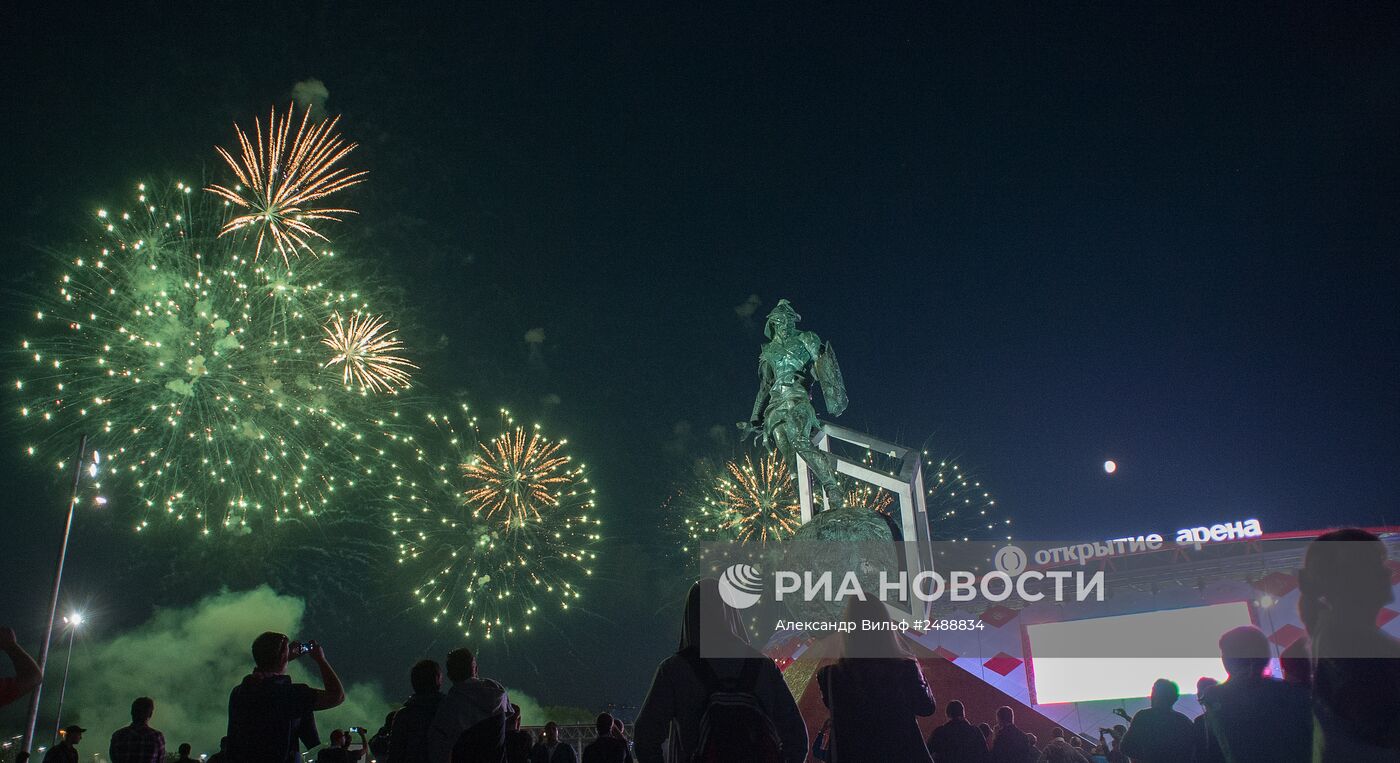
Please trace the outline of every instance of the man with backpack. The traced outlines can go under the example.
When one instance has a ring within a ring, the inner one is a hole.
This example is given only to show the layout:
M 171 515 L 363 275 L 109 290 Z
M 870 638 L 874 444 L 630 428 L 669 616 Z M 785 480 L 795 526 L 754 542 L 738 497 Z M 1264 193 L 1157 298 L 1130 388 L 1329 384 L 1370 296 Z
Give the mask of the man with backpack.
M 807 730 L 791 694 L 774 662 L 749 646 L 737 612 L 724 603 L 719 594 L 718 581 L 709 578 L 696 583 L 688 594 L 679 649 L 659 666 L 635 726 L 635 752 L 638 763 L 653 763 L 687 761 L 694 763 L 802 763 L 807 755 Z M 726 655 L 722 657 L 701 657 L 702 642 L 707 653 Z

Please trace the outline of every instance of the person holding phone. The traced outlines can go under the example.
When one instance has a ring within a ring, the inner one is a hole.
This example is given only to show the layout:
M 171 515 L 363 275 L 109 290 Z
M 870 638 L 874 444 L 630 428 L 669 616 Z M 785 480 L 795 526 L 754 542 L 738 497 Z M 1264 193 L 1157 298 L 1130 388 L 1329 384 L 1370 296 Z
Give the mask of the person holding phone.
M 365 727 L 351 727 L 348 731 L 337 729 L 332 732 L 330 739 L 330 745 L 318 752 L 317 763 L 354 763 L 362 758 L 368 748 Z M 360 748 L 353 750 L 349 747 L 352 734 L 359 734 L 361 744 Z
M 284 633 L 264 632 L 253 643 L 254 670 L 229 694 L 228 751 L 229 758 L 239 761 L 265 761 L 269 763 L 300 763 L 298 743 L 309 749 L 321 744 L 313 712 L 337 707 L 345 701 L 345 692 L 340 680 L 328 661 L 322 647 L 314 641 L 292 642 Z M 318 666 L 323 686 L 319 689 L 303 684 L 294 684 L 286 674 L 288 660 L 307 654 Z

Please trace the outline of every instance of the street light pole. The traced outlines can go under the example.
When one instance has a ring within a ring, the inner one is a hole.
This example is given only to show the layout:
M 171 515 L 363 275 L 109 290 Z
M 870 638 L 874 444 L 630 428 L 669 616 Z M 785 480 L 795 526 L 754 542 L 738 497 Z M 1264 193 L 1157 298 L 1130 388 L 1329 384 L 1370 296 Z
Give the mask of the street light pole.
M 66 693 L 66 684 L 68 679 L 74 647 L 74 641 L 77 628 L 82 622 L 82 616 L 76 613 L 63 619 L 70 632 L 69 647 L 66 660 L 63 680 L 61 685 L 56 714 L 54 744 L 58 744 L 58 736 L 62 727 L 61 717 Z
M 55 569 L 51 592 L 48 622 L 42 643 L 38 662 L 41 676 L 41 681 L 31 695 L 26 726 L 20 750 L 27 754 L 31 752 L 43 685 L 42 680 L 46 672 L 47 660 L 55 622 L 63 572 L 77 504 L 79 486 L 86 453 L 87 435 L 83 434 L 80 439 L 77 459 L 74 467 L 73 486 L 67 512 L 67 517 Z

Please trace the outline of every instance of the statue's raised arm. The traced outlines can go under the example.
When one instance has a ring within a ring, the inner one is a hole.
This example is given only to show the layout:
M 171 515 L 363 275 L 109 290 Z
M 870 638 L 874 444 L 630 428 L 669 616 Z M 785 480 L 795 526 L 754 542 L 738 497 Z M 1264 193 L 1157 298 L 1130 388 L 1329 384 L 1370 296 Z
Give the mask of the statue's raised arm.
M 768 342 L 761 348 L 759 363 L 760 385 L 749 421 L 738 425 L 745 435 L 752 433 L 766 445 L 779 451 L 794 470 L 799 454 L 809 466 L 826 492 L 829 509 L 839 504 L 833 458 L 813 445 L 812 438 L 820 428 L 809 390 L 813 380 L 821 387 L 828 413 L 838 417 L 847 407 L 847 395 L 836 356 L 829 343 L 824 344 L 815 332 L 799 332 L 795 325 L 802 319 L 787 300 L 783 298 L 767 317 L 764 329 Z

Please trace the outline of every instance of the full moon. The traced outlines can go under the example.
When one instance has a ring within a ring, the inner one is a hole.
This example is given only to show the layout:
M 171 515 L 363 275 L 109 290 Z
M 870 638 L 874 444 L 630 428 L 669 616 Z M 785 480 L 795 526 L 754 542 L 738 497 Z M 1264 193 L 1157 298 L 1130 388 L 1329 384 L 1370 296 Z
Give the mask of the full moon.
M 1106 460 L 1103 464 L 1103 468 L 1105 473 L 1109 474 L 1113 474 L 1117 469 L 1117 465 L 1115 461 L 1111 460 Z

